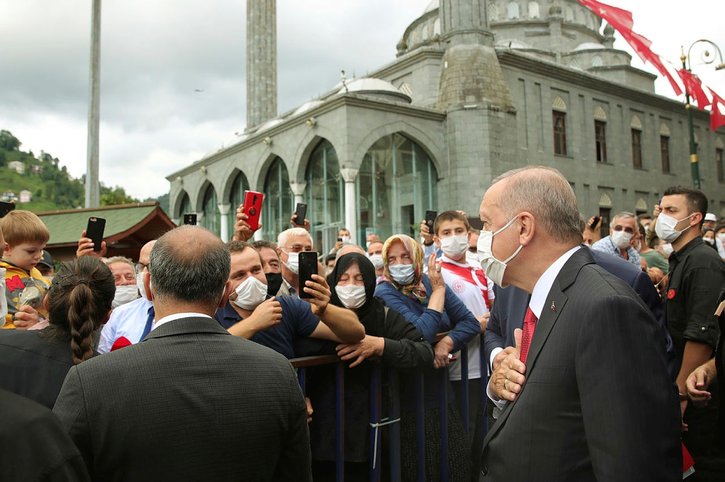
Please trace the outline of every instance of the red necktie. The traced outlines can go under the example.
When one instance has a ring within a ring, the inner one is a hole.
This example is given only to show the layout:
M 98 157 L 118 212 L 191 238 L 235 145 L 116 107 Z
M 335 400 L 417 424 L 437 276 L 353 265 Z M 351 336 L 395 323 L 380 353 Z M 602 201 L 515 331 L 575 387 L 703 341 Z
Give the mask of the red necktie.
M 528 353 L 535 329 L 537 320 L 538 320 L 536 316 L 530 308 L 527 308 L 524 321 L 520 352 L 520 359 L 522 363 L 525 363 L 527 358 Z

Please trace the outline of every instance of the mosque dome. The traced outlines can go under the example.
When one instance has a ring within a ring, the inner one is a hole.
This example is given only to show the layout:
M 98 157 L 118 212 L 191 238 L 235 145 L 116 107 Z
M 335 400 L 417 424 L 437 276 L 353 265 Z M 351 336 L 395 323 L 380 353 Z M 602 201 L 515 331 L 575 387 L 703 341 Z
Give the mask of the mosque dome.
M 578 45 L 578 46 L 573 49 L 573 51 L 596 50 L 600 49 L 604 49 L 607 48 L 603 45 L 599 43 L 593 42 L 585 42 Z
M 311 100 L 301 105 L 294 110 L 292 114 L 293 116 L 313 109 L 324 103 L 324 101 L 317 99 L 315 100 Z
M 399 102 L 411 103 L 411 98 L 400 90 L 390 83 L 381 79 L 366 77 L 351 80 L 339 89 L 338 94 L 353 93 L 357 93 Z

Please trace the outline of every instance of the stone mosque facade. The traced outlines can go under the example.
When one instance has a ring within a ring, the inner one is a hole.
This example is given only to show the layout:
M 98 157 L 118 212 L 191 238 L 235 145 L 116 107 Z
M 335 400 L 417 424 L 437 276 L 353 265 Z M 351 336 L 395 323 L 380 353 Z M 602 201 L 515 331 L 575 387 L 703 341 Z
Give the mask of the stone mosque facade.
M 493 178 L 509 169 L 538 163 L 558 168 L 570 181 L 584 216 L 602 215 L 606 223 L 617 211 L 649 212 L 668 185 L 691 185 L 687 114 L 682 103 L 654 93 L 654 75 L 631 66 L 631 55 L 614 47 L 614 30 L 574 0 L 435 0 L 407 28 L 397 46 L 397 58 L 363 78 L 345 80 L 323 95 L 279 116 L 276 111 L 276 5 L 274 0 L 247 1 L 247 128 L 232 144 L 170 175 L 170 216 L 178 221 L 184 213 L 196 212 L 200 223 L 226 240 L 232 235 L 235 209 L 247 188 L 265 193 L 262 238 L 272 239 L 287 226 L 296 202 L 307 202 L 316 249 L 329 250 L 342 226 L 349 228 L 355 241 L 362 244 L 368 231 L 382 235 L 413 232 L 427 210 L 461 209 L 476 217 L 481 197 Z M 708 113 L 696 111 L 694 121 L 703 189 L 711 203 L 709 211 L 725 216 L 725 180 L 723 176 L 724 131 L 710 132 Z

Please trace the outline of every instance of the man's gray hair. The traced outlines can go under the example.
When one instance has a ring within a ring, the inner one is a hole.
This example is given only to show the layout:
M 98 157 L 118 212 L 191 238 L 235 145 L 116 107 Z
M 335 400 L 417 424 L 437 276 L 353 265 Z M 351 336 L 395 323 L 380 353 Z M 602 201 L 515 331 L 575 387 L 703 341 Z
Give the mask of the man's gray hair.
M 613 221 L 615 221 L 618 219 L 628 219 L 632 218 L 636 220 L 636 216 L 634 213 L 626 211 L 621 211 L 623 212 L 618 213 L 613 217 Z M 634 224 L 637 225 L 637 223 Z
M 290 236 L 306 236 L 312 244 L 312 238 L 309 232 L 305 229 L 301 227 L 296 227 L 285 230 L 279 233 L 277 243 L 278 247 L 286 250 L 287 242 Z
M 134 263 L 129 258 L 122 256 L 114 256 L 103 260 L 106 265 L 106 266 L 110 266 L 112 264 L 121 262 L 130 265 L 135 273 L 136 269 Z
M 557 241 L 566 243 L 575 241 L 580 243 L 582 239 L 580 216 L 574 192 L 567 180 L 558 170 L 545 166 L 528 166 L 507 172 L 493 180 L 491 184 L 507 179 L 506 192 L 501 194 L 501 208 L 509 219 L 523 211 L 530 212 L 549 234 Z
M 166 233 L 158 239 L 151 252 L 149 268 L 154 294 L 160 298 L 168 298 L 187 302 L 216 303 L 220 300 L 230 273 L 230 255 L 227 246 L 216 237 L 216 243 L 212 234 L 202 228 L 194 226 L 182 226 Z M 205 236 L 200 231 L 206 232 L 209 236 Z M 185 231 L 181 237 L 179 231 Z

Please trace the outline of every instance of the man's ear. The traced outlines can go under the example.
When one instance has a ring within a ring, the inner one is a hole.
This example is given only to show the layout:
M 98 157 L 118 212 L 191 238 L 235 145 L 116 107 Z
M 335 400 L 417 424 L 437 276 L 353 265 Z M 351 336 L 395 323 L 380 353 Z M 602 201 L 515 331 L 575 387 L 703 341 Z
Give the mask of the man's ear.
M 436 246 L 440 248 L 441 244 L 441 240 L 440 239 L 437 235 L 433 235 L 433 240 Z
M 534 236 L 536 227 L 535 222 L 535 218 L 531 213 L 527 212 L 522 212 L 519 216 L 519 223 L 520 227 L 519 230 L 520 244 L 524 246 L 531 242 Z
M 225 285 L 222 296 L 217 307 L 218 308 L 222 308 L 226 306 L 230 293 L 233 291 L 231 282 L 228 279 L 225 284 Z
M 143 277 L 143 281 L 146 297 L 148 301 L 153 301 L 154 296 L 153 298 L 152 286 L 150 278 L 150 272 L 146 271 Z

